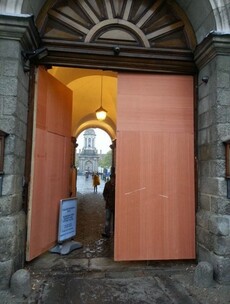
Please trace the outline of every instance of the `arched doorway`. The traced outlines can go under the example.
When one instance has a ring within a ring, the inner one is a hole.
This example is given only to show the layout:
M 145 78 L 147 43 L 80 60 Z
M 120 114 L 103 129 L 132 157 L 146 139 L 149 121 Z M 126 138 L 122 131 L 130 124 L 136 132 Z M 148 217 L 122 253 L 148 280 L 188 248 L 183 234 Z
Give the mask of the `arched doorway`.
M 169 232 L 176 218 L 181 218 L 179 210 L 184 214 L 182 202 L 180 187 L 174 187 L 175 196 L 171 202 L 177 202 L 175 218 L 169 221 L 171 211 L 169 207 L 161 209 L 160 230 L 153 228 L 157 219 L 150 221 L 144 215 L 144 210 L 149 209 L 148 214 L 158 214 L 154 211 L 160 203 L 161 197 L 168 197 L 166 193 L 173 193 L 168 187 L 170 178 L 166 168 L 171 166 L 166 165 L 169 154 L 165 159 L 162 167 L 156 170 L 156 166 L 162 153 L 166 155 L 166 145 L 154 140 L 156 132 L 160 132 L 162 139 L 166 131 L 164 124 L 160 124 L 152 117 L 153 125 L 146 124 L 147 129 L 142 127 L 142 119 L 147 122 L 149 114 L 159 110 L 163 120 L 168 115 L 165 111 L 169 104 L 160 108 L 157 99 L 157 88 L 153 84 L 158 82 L 158 90 L 163 98 L 163 90 L 170 90 L 173 98 L 165 97 L 181 109 L 182 116 L 175 116 L 173 120 L 180 120 L 179 125 L 187 117 L 191 124 L 189 129 L 192 133 L 193 119 L 193 85 L 192 76 L 189 76 L 189 89 L 185 86 L 190 98 L 186 99 L 182 88 L 187 76 L 176 77 L 175 74 L 192 75 L 196 72 L 192 54 L 196 42 L 190 23 L 179 7 L 175 3 L 160 1 L 135 4 L 131 1 L 115 2 L 94 3 L 90 4 L 86 0 L 84 4 L 79 2 L 69 5 L 64 2 L 52 3 L 41 12 L 36 21 L 39 28 L 44 47 L 48 49 L 48 55 L 38 61 L 35 57 L 35 62 L 48 67 L 52 65 L 64 65 L 64 68 L 59 67 L 50 72 L 58 78 L 73 91 L 72 119 L 64 117 L 72 121 L 72 136 L 87 126 L 100 126 L 115 136 L 119 135 L 117 161 L 121 164 L 117 173 L 117 184 L 126 185 L 125 189 L 121 191 L 122 187 L 117 188 L 118 205 L 117 214 L 117 222 L 116 259 L 170 259 L 195 258 L 195 250 L 194 230 L 195 226 L 194 161 L 193 137 L 189 140 L 190 144 L 186 145 L 186 152 L 189 156 L 183 167 L 174 167 L 170 169 L 181 171 L 183 177 L 176 176 L 176 184 L 180 185 L 182 179 L 188 181 L 183 187 L 192 198 L 187 209 L 189 217 L 183 216 L 179 226 L 183 223 L 190 222 L 185 238 L 189 236 L 190 250 L 185 252 L 182 244 L 184 239 L 176 228 L 173 236 Z M 109 114 L 105 122 L 98 122 L 95 118 L 93 107 L 98 94 L 93 94 L 94 102 L 88 98 L 86 89 L 84 89 L 84 95 L 80 96 L 80 90 L 87 78 L 87 89 L 91 92 L 94 87 L 98 89 L 97 78 L 113 79 L 116 74 L 108 70 L 117 70 L 119 75 L 118 102 L 116 111 L 116 94 L 112 88 L 107 90 L 108 95 L 104 97 L 106 101 L 104 105 Z M 173 249 L 172 246 L 166 250 L 153 251 L 144 247 L 140 252 L 138 244 L 132 251 L 135 256 L 130 256 L 124 245 L 131 237 L 131 243 L 136 244 L 132 240 L 135 234 L 133 230 L 124 234 L 124 227 L 132 227 L 132 218 L 137 218 L 140 225 L 136 226 L 140 233 L 139 244 L 144 243 L 153 248 L 150 244 L 157 242 L 157 233 L 162 235 L 165 230 L 164 242 L 160 244 L 158 248 L 167 246 L 175 237 L 182 246 Z M 140 208 L 139 212 L 130 206 L 130 210 L 126 209 L 126 217 L 122 217 L 123 206 L 119 202 L 127 202 L 127 207 L 130 199 L 125 193 L 132 192 L 131 181 L 135 184 L 131 177 L 135 176 L 133 170 L 135 162 L 138 184 L 134 189 L 147 189 L 146 194 L 142 196 L 134 195 L 133 199 Z M 125 152 L 129 147 L 128 143 L 131 138 L 134 142 L 136 137 L 141 141 L 153 142 L 149 147 L 151 151 L 150 155 L 146 154 L 138 142 L 132 148 L 137 159 L 129 158 L 123 163 Z M 173 75 L 167 77 L 159 76 L 155 77 L 141 75 L 137 78 L 142 85 L 133 97 L 131 85 L 137 86 L 136 77 L 128 74 L 123 78 L 121 71 L 162 73 Z M 153 81 L 149 96 L 157 102 L 154 107 L 148 103 L 144 92 L 150 86 Z M 125 107 L 126 102 L 123 96 L 123 86 L 131 80 L 130 86 L 125 94 L 130 112 Z M 170 153 L 177 155 L 180 150 L 181 141 L 176 139 L 176 148 L 170 148 Z M 150 158 L 149 170 L 143 175 L 143 165 L 145 157 Z M 157 193 L 153 192 L 151 179 L 162 181 L 157 189 Z M 91 71 L 74 69 L 75 66 L 97 68 L 97 70 Z M 187 167 L 191 168 L 189 178 L 184 173 Z M 183 105 L 175 103 L 177 99 L 186 101 Z M 106 66 L 106 71 L 99 72 L 98 68 Z M 170 82 L 179 89 L 173 92 Z M 159 196 L 154 205 L 151 197 Z M 125 119 L 131 123 L 132 129 L 128 124 L 124 124 Z M 125 166 L 128 175 L 121 173 Z M 143 186 L 143 181 L 148 181 L 149 186 Z M 162 125 L 160 129 L 155 128 L 154 124 Z M 126 222 L 120 222 L 119 218 L 126 218 Z M 150 138 L 146 137 L 146 131 L 151 133 Z M 135 107 L 140 110 L 137 118 Z M 189 113 L 184 111 L 185 107 L 189 107 Z M 183 126 L 183 132 L 189 132 Z M 177 130 L 170 124 L 170 129 Z M 45 119 L 49 119 L 48 111 Z M 168 229 L 164 229 L 166 221 Z M 119 122 L 115 121 L 118 114 Z M 156 146 L 161 147 L 157 152 Z M 151 159 L 154 154 L 155 160 Z
M 229 20 L 227 7 L 228 7 L 227 1 L 185 1 L 178 1 L 176 2 L 183 8 L 190 20 L 196 33 L 196 37 L 199 44 L 210 31 L 214 31 L 212 35 L 210 35 L 198 50 L 196 57 L 197 63 L 198 61 L 200 71 L 204 72 L 203 69 L 207 64 L 208 68 L 210 63 L 214 57 L 208 55 L 214 50 L 215 56 L 222 56 L 217 47 L 219 47 L 223 37 L 218 37 L 218 40 L 214 41 L 219 34 L 214 32 L 219 30 L 229 34 Z M 36 19 L 38 12 L 44 3 L 44 1 L 37 2 L 36 4 L 30 4 L 27 0 L 23 1 L 4 1 L 1 5 L 1 11 L 9 13 L 34 13 Z M 201 184 L 201 189 L 206 189 L 206 184 L 209 184 L 212 179 L 210 178 Z M 1 17 L 5 20 L 8 19 L 18 24 L 19 20 L 15 21 L 10 15 Z M 36 48 L 39 45 L 34 40 L 31 44 L 32 48 Z M 205 90 L 205 86 L 199 85 L 199 91 L 202 92 Z M 52 6 L 55 1 L 46 2 L 47 6 Z M 209 254 L 202 252 L 202 258 L 209 256 Z M 217 260 L 217 264 L 222 263 L 215 255 L 214 259 Z M 4 37 L 8 33 L 4 31 L 0 34 Z M 213 192 L 209 189 L 208 194 L 212 197 Z M 201 8 L 202 10 L 203 14 L 196 14 Z M 226 54 L 224 50 L 226 43 L 224 42 L 222 51 Z M 217 272 L 220 268 L 224 269 L 226 268 L 217 266 Z M 124 65 L 121 59 L 121 69 Z M 207 206 L 204 201 L 201 206 Z M 202 147 L 198 147 L 200 151 L 203 151 Z M 206 197 L 206 190 L 203 196 L 201 197 Z M 216 191 L 215 195 L 220 195 Z M 208 252 L 213 249 L 207 249 Z M 209 150 L 208 146 L 205 151 Z M 211 50 L 209 47 L 211 42 Z M 221 74 L 219 70 L 217 74 Z M 211 88 L 207 90 L 211 92 Z M 22 16 L 23 21 L 25 16 Z M 217 70 L 215 65 L 214 70 Z M 208 212 L 205 208 L 205 213 Z M 216 87 L 214 84 L 214 91 Z M 204 161 L 203 164 L 207 164 Z M 31 24 L 31 29 L 33 28 Z

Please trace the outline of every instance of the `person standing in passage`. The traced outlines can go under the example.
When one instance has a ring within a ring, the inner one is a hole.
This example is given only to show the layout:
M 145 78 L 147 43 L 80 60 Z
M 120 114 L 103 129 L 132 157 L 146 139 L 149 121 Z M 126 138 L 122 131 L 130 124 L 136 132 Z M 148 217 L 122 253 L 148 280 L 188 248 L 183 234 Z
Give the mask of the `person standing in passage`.
M 98 174 L 99 173 L 95 173 L 94 175 L 93 173 L 93 181 L 94 193 L 97 193 L 97 186 L 100 185 L 100 178 Z
M 103 234 L 102 232 L 102 236 L 105 237 L 109 238 L 111 234 L 111 224 L 113 220 L 113 232 L 114 230 L 115 209 L 115 174 L 111 174 L 113 175 L 110 175 L 110 180 L 106 182 L 104 188 L 103 192 L 103 196 L 105 200 L 106 204 L 105 205 L 106 212 L 105 217 L 105 230 Z

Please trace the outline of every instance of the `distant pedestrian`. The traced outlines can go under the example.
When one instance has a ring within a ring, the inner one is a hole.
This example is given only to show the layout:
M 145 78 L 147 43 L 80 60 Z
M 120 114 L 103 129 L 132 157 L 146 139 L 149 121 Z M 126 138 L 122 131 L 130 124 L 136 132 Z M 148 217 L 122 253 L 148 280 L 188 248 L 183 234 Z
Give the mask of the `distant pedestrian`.
M 102 236 L 105 237 L 109 238 L 111 234 L 111 225 L 113 222 L 113 231 L 114 233 L 114 229 L 115 209 L 115 174 L 113 174 L 110 176 L 110 180 L 105 183 L 105 186 L 103 192 L 103 196 L 106 202 L 105 207 L 106 211 L 105 220 L 105 229 L 103 234 L 102 232 Z
M 94 192 L 97 193 L 97 186 L 100 185 L 100 178 L 98 173 L 94 173 L 92 179 L 93 177 L 93 182 Z

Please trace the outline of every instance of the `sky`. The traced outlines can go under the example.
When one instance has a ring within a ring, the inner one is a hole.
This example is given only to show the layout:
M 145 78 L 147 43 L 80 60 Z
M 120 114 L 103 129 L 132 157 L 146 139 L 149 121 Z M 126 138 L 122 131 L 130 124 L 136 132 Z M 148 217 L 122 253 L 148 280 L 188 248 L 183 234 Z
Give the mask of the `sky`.
M 96 134 L 95 145 L 95 146 L 98 151 L 99 154 L 101 149 L 102 150 L 102 154 L 104 154 L 111 150 L 109 146 L 112 144 L 111 139 L 108 134 L 104 131 L 98 128 L 94 128 Z M 84 139 L 83 134 L 85 130 L 78 136 L 77 141 L 78 145 L 77 149 L 77 153 L 83 148 L 84 144 Z

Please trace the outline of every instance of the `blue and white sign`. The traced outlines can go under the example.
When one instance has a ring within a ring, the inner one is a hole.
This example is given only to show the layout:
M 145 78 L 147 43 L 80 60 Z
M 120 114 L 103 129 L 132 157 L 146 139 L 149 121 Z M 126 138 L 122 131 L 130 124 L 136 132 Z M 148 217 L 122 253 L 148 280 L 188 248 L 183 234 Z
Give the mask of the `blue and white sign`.
M 59 225 L 58 242 L 62 242 L 71 238 L 75 236 L 76 234 L 76 229 L 77 209 L 77 199 L 75 198 L 69 198 L 65 199 L 62 199 L 60 202 L 59 221 Z

